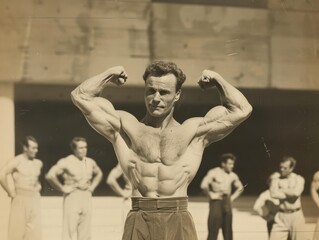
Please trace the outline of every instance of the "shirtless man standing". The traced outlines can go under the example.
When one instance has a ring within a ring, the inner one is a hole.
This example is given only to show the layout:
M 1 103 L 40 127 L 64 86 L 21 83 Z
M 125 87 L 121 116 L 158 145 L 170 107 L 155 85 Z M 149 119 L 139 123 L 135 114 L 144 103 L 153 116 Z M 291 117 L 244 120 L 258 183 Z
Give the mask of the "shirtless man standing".
M 217 240 L 219 229 L 222 229 L 224 240 L 233 240 L 232 219 L 232 202 L 237 198 L 238 198 L 243 191 L 243 186 L 237 174 L 233 172 L 233 170 L 236 158 L 232 153 L 227 153 L 220 156 L 221 167 L 212 168 L 203 179 L 201 183 L 201 189 L 206 192 L 210 199 L 209 206 L 210 209 L 208 219 L 208 240 Z M 232 189 L 233 187 L 235 190 L 232 194 Z
M 10 198 L 12 198 L 9 222 L 8 240 L 41 240 L 41 209 L 40 194 L 41 186 L 39 182 L 39 176 L 41 172 L 42 165 L 43 165 L 41 161 L 35 158 L 38 151 L 38 144 L 36 139 L 31 136 L 27 136 L 23 141 L 23 153 L 11 160 L 0 170 L 0 184 L 7 193 Z M 12 176 L 14 185 L 15 186 L 11 186 L 8 181 L 8 177 Z
M 314 175 L 312 180 L 310 192 L 311 192 L 311 196 L 314 202 L 318 209 L 319 209 L 319 192 L 318 194 L 319 188 L 319 171 L 317 171 Z M 319 218 L 318 216 L 317 222 L 314 233 L 313 238 L 313 240 L 319 240 Z
M 279 200 L 279 210 L 275 217 L 273 226 L 271 232 L 270 236 L 270 240 L 279 240 L 288 238 L 292 240 L 297 240 L 304 239 L 304 231 L 305 221 L 303 213 L 301 207 L 301 195 L 304 189 L 305 181 L 303 177 L 293 172 L 296 165 L 296 161 L 292 156 L 288 156 L 284 157 L 280 163 L 279 172 L 275 172 L 270 178 L 271 179 L 270 188 L 270 194 L 272 198 Z
M 110 172 L 107 178 L 106 182 L 112 189 L 112 190 L 120 196 L 123 197 L 124 200 L 130 198 L 132 194 L 132 188 L 131 184 L 123 172 L 123 171 L 120 165 L 118 163 Z M 125 183 L 125 185 L 123 189 L 118 182 L 118 179 L 123 176 Z
M 125 83 L 127 75 L 123 67 L 119 66 L 108 69 L 102 73 L 86 80 L 73 91 L 71 95 L 73 102 L 82 112 L 92 127 L 112 143 L 120 165 L 133 186 L 132 211 L 128 214 L 124 230 L 123 239 L 176 239 L 193 240 L 197 239 L 194 223 L 187 209 L 187 187 L 195 176 L 201 162 L 204 149 L 210 144 L 222 139 L 231 132 L 250 115 L 252 108 L 244 96 L 235 88 L 228 83 L 218 73 L 208 70 L 204 71 L 198 83 L 201 88 L 205 89 L 216 86 L 221 96 L 221 105 L 213 108 L 203 117 L 191 118 L 180 124 L 173 117 L 175 103 L 179 100 L 181 93 L 181 87 L 186 78 L 184 74 L 173 62 L 156 61 L 148 66 L 144 72 L 145 90 L 144 98 L 147 111 L 145 117 L 140 121 L 128 112 L 115 110 L 111 102 L 99 96 L 103 89 L 110 83 L 121 85 Z
M 86 157 L 87 153 L 87 142 L 85 138 L 79 137 L 74 137 L 70 144 L 73 154 L 59 160 L 49 171 L 46 176 L 46 178 L 52 186 L 63 193 L 64 193 L 63 214 L 63 221 L 62 240 L 74 240 L 76 235 L 78 240 L 87 240 L 91 239 L 91 201 L 92 193 L 95 189 L 102 179 L 102 172 L 93 159 Z M 60 183 L 59 176 L 63 177 L 64 183 Z

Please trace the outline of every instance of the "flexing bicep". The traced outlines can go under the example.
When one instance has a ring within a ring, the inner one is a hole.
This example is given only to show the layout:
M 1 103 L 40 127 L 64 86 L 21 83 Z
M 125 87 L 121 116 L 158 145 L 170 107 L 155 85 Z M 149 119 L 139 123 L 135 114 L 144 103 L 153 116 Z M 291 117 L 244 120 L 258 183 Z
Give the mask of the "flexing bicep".
M 87 120 L 92 127 L 98 132 L 112 142 L 114 139 L 114 133 L 119 132 L 120 126 L 120 116 L 113 106 L 111 102 L 104 98 L 100 97 L 89 97 L 83 94 L 74 94 L 72 99 L 76 106 L 80 109 Z
M 214 142 L 218 141 L 222 139 L 232 132 L 244 119 L 244 114 L 240 109 L 235 109 L 231 111 L 223 106 L 217 106 L 210 110 L 199 122 L 197 133 L 197 137 L 202 137 L 206 146 Z

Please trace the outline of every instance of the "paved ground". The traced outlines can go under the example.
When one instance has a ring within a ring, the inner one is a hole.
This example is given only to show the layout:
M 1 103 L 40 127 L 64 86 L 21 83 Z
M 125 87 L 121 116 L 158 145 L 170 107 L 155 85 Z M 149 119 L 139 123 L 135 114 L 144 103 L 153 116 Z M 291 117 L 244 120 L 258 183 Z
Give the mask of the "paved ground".
M 129 209 L 129 203 L 123 202 L 121 198 L 113 197 L 93 197 L 93 209 L 94 207 L 92 226 L 92 240 L 114 240 L 121 239 L 123 225 L 126 211 Z M 251 211 L 252 206 L 256 197 L 247 197 L 243 196 L 234 203 L 234 218 L 233 222 L 234 234 L 234 240 L 267 240 L 267 235 L 265 222 Z M 59 240 L 61 235 L 62 215 L 62 197 L 42 197 L 43 232 L 44 240 Z M 207 224 L 208 204 L 205 198 L 190 198 L 189 210 L 193 216 L 198 234 L 199 240 L 206 240 L 207 232 Z M 311 240 L 312 235 L 315 225 L 316 217 L 319 213 L 309 197 L 303 197 L 303 206 L 307 224 L 305 228 L 307 239 Z M 1 218 L 0 223 L 0 231 L 5 231 L 5 218 L 9 209 L 4 209 L 0 214 Z

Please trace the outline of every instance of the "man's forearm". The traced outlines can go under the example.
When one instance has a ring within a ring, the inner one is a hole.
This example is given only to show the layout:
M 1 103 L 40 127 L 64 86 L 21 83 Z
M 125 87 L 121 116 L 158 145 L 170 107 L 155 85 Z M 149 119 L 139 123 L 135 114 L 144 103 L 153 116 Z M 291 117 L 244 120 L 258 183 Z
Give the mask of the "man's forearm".
M 83 95 L 89 98 L 90 97 L 95 97 L 99 95 L 105 86 L 105 84 L 109 81 L 111 76 L 108 72 L 107 69 L 106 71 L 88 79 L 82 83 L 72 92 L 72 96 L 77 96 L 79 95 L 83 96 Z
M 93 192 L 101 181 L 102 179 L 102 175 L 103 177 L 102 173 L 100 173 L 96 175 L 93 179 L 91 184 L 89 188 L 90 191 Z
M 57 177 L 56 177 L 50 176 L 52 177 L 46 177 L 46 179 L 50 184 L 53 187 L 57 190 L 63 192 L 63 187 L 64 187 L 60 182 Z
M 230 84 L 219 75 L 215 78 L 216 84 L 216 86 L 220 94 L 221 100 L 222 105 L 224 106 L 231 111 L 235 109 L 239 109 L 244 113 L 250 113 L 252 109 L 251 105 L 249 103 L 243 94 L 238 90 Z
M 270 194 L 272 198 L 283 200 L 287 198 L 286 194 L 284 192 L 276 190 L 270 190 Z
M 242 194 L 243 190 L 241 189 L 239 189 L 235 191 L 231 196 L 231 201 L 234 201 L 236 199 Z
M 1 176 L 0 179 L 0 184 L 7 193 L 9 197 L 14 197 L 15 195 L 15 190 L 11 188 L 10 187 L 7 180 L 7 176 Z

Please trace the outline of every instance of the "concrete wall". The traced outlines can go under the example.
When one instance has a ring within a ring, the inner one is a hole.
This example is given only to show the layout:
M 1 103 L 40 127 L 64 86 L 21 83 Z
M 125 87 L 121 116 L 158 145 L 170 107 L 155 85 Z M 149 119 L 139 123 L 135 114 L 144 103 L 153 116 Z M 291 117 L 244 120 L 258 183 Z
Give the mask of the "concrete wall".
M 184 69 L 188 76 L 188 86 L 194 86 L 203 69 L 208 68 L 219 72 L 238 87 L 255 88 L 304 89 L 319 89 L 319 5 L 318 1 L 308 1 L 294 0 L 286 1 L 268 0 L 268 4 L 253 4 L 249 7 L 246 0 L 245 7 L 223 6 L 211 5 L 205 0 L 203 5 L 185 3 L 173 4 L 159 1 L 155 2 L 148 0 L 105 1 L 95 0 L 77 0 L 61 1 L 39 0 L 14 1 L 4 0 L 0 11 L 2 27 L 0 31 L 0 38 L 3 43 L 0 48 L 0 81 L 11 81 L 31 83 L 74 84 L 111 66 L 122 65 L 126 68 L 130 78 L 127 84 L 142 85 L 141 76 L 146 64 L 153 59 L 166 59 L 175 61 Z M 210 1 L 220 5 L 219 1 Z

